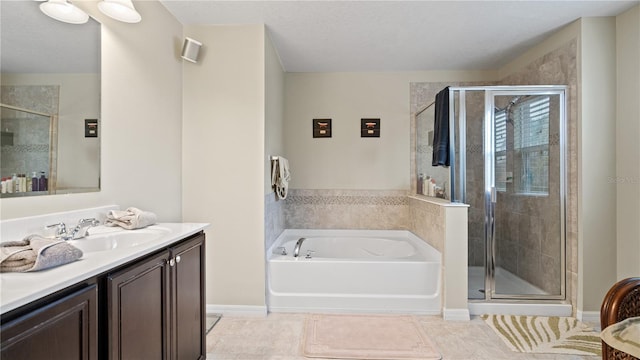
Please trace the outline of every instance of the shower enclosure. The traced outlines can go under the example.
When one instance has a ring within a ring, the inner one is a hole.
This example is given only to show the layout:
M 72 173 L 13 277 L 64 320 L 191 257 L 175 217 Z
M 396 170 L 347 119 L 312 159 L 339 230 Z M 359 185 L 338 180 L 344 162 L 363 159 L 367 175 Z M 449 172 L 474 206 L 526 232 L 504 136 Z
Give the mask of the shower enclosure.
M 57 170 L 57 116 L 40 112 L 34 110 L 21 108 L 5 104 L 0 104 L 0 126 L 2 137 L 0 144 L 0 176 L 9 178 L 14 174 L 23 174 L 31 178 L 34 171 L 38 177 L 43 173 L 48 179 L 48 187 L 46 191 L 32 191 L 4 193 L 0 194 L 2 198 L 53 194 L 56 188 Z
M 565 91 L 565 86 L 485 86 L 481 87 L 450 87 L 449 95 L 450 167 L 448 191 L 451 201 L 469 204 L 468 229 L 469 299 L 487 301 L 499 299 L 564 300 L 566 279 L 565 262 Z M 418 135 L 417 144 L 419 153 L 421 142 Z M 421 120 L 416 116 L 418 132 Z

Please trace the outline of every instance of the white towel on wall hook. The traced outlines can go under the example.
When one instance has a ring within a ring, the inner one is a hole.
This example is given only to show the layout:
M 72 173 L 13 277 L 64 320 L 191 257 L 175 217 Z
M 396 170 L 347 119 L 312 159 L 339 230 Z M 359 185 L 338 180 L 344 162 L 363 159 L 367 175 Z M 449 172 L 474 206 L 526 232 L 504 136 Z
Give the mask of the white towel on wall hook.
M 288 192 L 288 184 L 290 180 L 290 173 L 288 161 L 287 159 L 281 156 L 274 156 L 271 158 L 272 166 L 271 165 L 272 173 L 272 185 L 276 194 L 277 198 L 282 200 L 286 199 Z

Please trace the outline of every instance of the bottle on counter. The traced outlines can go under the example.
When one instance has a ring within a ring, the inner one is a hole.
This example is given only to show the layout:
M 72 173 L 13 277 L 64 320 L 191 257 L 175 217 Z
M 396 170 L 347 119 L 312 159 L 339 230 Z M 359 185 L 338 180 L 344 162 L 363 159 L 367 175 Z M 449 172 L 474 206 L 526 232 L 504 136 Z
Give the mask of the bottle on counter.
M 417 186 L 416 193 L 419 194 L 423 194 L 424 176 L 424 174 L 420 173 L 417 180 Z
M 31 192 L 32 190 L 32 178 L 24 174 L 26 180 L 25 181 L 25 191 L 27 192 Z
M 8 186 L 8 193 L 12 193 L 16 192 L 17 176 L 14 172 L 12 175 L 12 176 Z
M 24 174 L 21 174 L 21 192 L 27 192 L 27 181 L 26 174 L 22 173 Z
M 45 175 L 45 171 L 41 171 L 41 175 L 39 179 L 39 191 L 47 191 L 48 189 L 48 180 Z
M 33 173 L 32 171 L 31 186 L 31 191 L 39 191 L 39 182 L 37 174 L 38 173 L 34 171 Z
M 6 194 L 6 178 L 2 177 L 4 178 L 1 178 L 0 193 L 4 194 L 5 192 Z
M 435 179 L 432 178 L 430 182 L 429 181 L 428 190 L 428 195 L 434 197 L 435 195 L 436 182 Z

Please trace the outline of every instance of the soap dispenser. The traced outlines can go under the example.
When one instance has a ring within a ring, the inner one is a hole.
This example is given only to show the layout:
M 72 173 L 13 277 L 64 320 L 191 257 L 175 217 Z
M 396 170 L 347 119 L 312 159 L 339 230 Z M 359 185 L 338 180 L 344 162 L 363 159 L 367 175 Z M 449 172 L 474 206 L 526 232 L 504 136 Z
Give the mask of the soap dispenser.
M 39 191 L 39 182 L 37 174 L 38 173 L 34 171 L 33 173 L 32 171 L 31 184 L 31 191 Z
M 47 191 L 48 189 L 47 179 L 44 171 L 41 171 L 41 175 L 39 179 L 39 191 Z

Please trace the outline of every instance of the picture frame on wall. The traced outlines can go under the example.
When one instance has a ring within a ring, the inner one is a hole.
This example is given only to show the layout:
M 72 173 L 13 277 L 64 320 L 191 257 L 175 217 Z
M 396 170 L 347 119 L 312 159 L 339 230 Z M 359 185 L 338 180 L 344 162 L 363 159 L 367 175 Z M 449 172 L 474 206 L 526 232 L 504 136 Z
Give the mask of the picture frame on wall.
M 313 133 L 313 138 L 332 138 L 331 123 L 332 119 L 326 118 L 328 119 L 313 119 L 312 125 Z
M 380 137 L 380 118 L 361 118 L 361 137 Z

